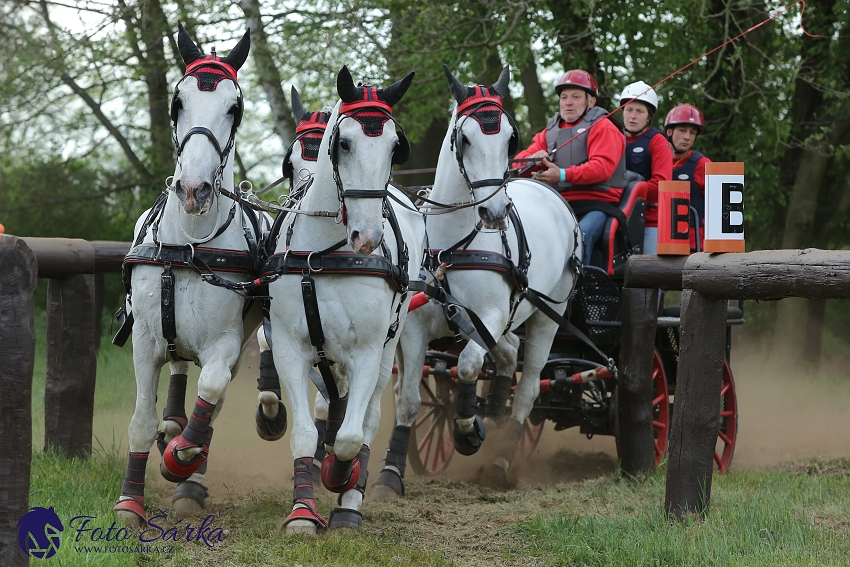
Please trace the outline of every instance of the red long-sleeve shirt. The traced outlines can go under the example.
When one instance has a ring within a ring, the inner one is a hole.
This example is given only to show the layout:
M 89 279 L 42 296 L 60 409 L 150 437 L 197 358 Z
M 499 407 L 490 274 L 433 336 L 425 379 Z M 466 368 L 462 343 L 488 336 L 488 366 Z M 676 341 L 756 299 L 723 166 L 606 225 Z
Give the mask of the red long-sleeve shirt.
M 665 136 L 657 134 L 651 138 L 649 145 L 649 153 L 651 157 L 651 178 L 645 181 L 648 185 L 647 196 L 647 206 L 645 220 L 645 227 L 658 227 L 658 185 L 660 181 L 668 181 L 672 179 L 673 161 L 672 151 Z M 643 134 L 633 137 L 626 134 L 626 141 L 627 147 L 638 140 Z
M 607 181 L 614 173 L 625 151 L 625 139 L 621 131 L 607 119 L 600 119 L 591 126 L 587 134 L 587 149 L 588 159 L 585 163 L 566 168 L 565 178 L 567 182 L 576 185 L 592 185 Z M 611 187 L 608 191 L 569 189 L 560 192 L 568 201 L 593 200 L 618 204 L 624 188 Z M 548 150 L 546 142 L 546 129 L 535 135 L 530 146 L 517 154 L 516 158 L 526 157 L 540 150 Z M 561 119 L 559 127 L 573 127 Z M 538 165 L 527 173 L 530 174 L 541 169 Z M 524 161 L 514 165 L 514 167 L 523 167 Z M 578 138 L 571 143 L 583 143 Z

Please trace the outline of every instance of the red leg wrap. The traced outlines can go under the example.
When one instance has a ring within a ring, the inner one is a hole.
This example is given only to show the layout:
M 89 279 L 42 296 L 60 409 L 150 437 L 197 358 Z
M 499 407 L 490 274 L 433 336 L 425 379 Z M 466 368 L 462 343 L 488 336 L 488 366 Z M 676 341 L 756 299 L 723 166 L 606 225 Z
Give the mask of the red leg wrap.
M 320 477 L 325 488 L 331 492 L 336 493 L 342 493 L 352 489 L 356 485 L 360 475 L 360 463 L 355 457 L 351 462 L 346 462 L 337 460 L 336 455 L 328 455 L 323 462 Z

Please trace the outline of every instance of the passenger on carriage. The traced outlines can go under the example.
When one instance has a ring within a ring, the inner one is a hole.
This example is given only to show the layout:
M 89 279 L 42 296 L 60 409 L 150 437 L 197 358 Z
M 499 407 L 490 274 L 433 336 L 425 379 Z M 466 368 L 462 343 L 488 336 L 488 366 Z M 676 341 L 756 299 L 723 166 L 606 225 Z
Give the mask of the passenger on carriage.
M 530 146 L 517 154 L 515 158 L 544 158 L 540 164 L 528 171 L 533 177 L 554 187 L 570 202 L 579 219 L 579 223 L 584 235 L 583 263 L 588 264 L 595 246 L 602 236 L 608 218 L 606 212 L 618 205 L 625 186 L 625 138 L 621 129 L 610 120 L 603 120 L 608 113 L 596 105 L 598 90 L 596 80 L 584 70 L 570 70 L 564 74 L 554 89 L 559 97 L 560 111 L 549 122 L 544 130 L 535 135 Z M 521 166 L 519 161 L 514 167 Z
M 665 129 L 672 151 L 672 168 L 673 180 L 689 181 L 691 186 L 690 195 L 691 208 L 696 212 L 697 219 L 691 218 L 690 239 L 691 251 L 703 250 L 704 236 L 705 196 L 705 164 L 711 161 L 702 154 L 692 150 L 698 135 L 705 127 L 703 115 L 699 109 L 689 104 L 682 104 L 673 108 L 668 114 L 665 120 Z M 699 224 L 699 247 L 697 248 L 695 226 Z
M 646 209 L 643 248 L 643 254 L 655 254 L 657 249 L 658 221 L 658 185 L 660 181 L 669 181 L 672 177 L 672 153 L 666 137 L 660 130 L 649 126 L 658 107 L 658 95 L 646 82 L 638 81 L 625 87 L 619 98 L 619 105 L 624 105 L 623 114 L 626 137 L 626 169 L 639 175 L 646 184 Z

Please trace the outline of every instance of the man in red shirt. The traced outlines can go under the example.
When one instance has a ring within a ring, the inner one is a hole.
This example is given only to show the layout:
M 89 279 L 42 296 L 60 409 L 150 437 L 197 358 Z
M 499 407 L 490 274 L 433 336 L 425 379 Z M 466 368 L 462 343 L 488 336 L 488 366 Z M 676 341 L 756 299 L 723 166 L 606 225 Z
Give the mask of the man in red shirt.
M 584 236 L 583 263 L 588 264 L 593 248 L 602 235 L 607 216 L 599 210 L 592 210 L 594 203 L 618 204 L 625 185 L 625 137 L 619 127 L 605 118 L 608 113 L 603 109 L 595 106 L 598 93 L 597 83 L 590 74 L 582 70 L 570 70 L 565 73 L 556 86 L 560 110 L 549 122 L 544 130 L 537 134 L 528 148 L 517 154 L 516 158 L 542 158 L 541 164 L 532 169 L 533 177 L 554 187 L 577 209 L 591 209 L 578 217 Z
M 690 195 L 690 204 L 696 213 L 696 218 L 691 220 L 690 242 L 692 251 L 702 250 L 704 237 L 705 195 L 705 163 L 711 163 L 709 159 L 702 154 L 691 149 L 695 142 L 699 133 L 704 129 L 704 120 L 702 112 L 697 108 L 688 104 L 682 104 L 673 108 L 668 114 L 665 120 L 665 129 L 673 153 L 672 168 L 673 180 L 689 181 L 691 186 Z M 696 241 L 696 226 L 699 226 L 699 247 Z
M 666 137 L 661 131 L 649 126 L 658 107 L 658 96 L 651 86 L 641 80 L 627 86 L 620 95 L 619 103 L 623 108 L 623 114 L 626 137 L 626 166 L 628 170 L 638 174 L 645 180 L 647 187 L 647 207 L 646 211 L 643 250 L 643 254 L 655 254 L 657 249 L 658 221 L 658 185 L 660 181 L 670 181 L 672 174 L 672 153 Z

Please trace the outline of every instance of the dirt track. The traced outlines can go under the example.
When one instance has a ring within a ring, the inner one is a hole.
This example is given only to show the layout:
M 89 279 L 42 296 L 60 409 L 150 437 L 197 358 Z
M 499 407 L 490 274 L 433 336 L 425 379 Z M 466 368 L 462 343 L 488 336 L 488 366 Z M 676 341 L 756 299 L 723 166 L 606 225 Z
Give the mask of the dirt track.
M 766 357 L 757 353 L 746 354 L 740 343 L 733 354 L 732 366 L 738 390 L 740 425 L 733 469 L 769 468 L 783 462 L 811 456 L 839 457 L 850 455 L 850 379 L 848 367 L 837 362 L 825 365 L 824 377 L 815 378 L 768 367 L 765 363 Z M 249 353 L 241 371 L 228 390 L 228 399 L 216 426 L 215 438 L 211 450 L 209 471 L 206 481 L 212 497 L 245 493 L 263 487 L 288 492 L 292 466 L 288 435 L 274 443 L 259 440 L 254 430 L 253 415 L 256 405 L 257 353 Z M 548 422 L 537 450 L 522 466 L 519 482 L 523 485 L 543 485 L 577 481 L 612 471 L 616 465 L 616 452 L 613 437 L 598 437 L 588 440 L 575 429 L 556 433 Z M 393 408 L 390 389 L 384 393 L 382 428 L 374 442 L 370 474 L 373 479 L 378 474 L 390 432 Z M 472 479 L 483 461 L 477 457 L 455 456 L 447 473 L 464 480 Z M 118 437 L 126 430 L 126 422 L 114 424 Z M 153 483 L 164 482 L 155 475 L 151 475 Z M 195 391 L 190 379 L 189 392 Z

